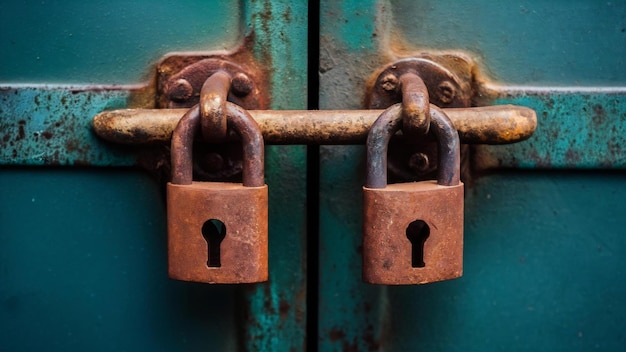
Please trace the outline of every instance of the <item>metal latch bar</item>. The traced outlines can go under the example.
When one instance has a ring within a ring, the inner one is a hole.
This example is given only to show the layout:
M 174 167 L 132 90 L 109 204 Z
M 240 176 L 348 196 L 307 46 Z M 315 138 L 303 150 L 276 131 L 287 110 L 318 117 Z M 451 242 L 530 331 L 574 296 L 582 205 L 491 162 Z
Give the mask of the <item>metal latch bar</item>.
M 266 144 L 313 144 L 324 145 L 363 144 L 371 127 L 383 110 L 250 110 L 249 112 L 260 126 Z M 443 109 L 457 129 L 462 143 L 471 144 L 509 144 L 528 139 L 535 131 L 537 124 L 536 112 L 529 108 L 511 105 L 500 105 L 480 107 Z M 126 109 L 102 112 L 94 117 L 93 126 L 97 135 L 108 141 L 121 144 L 137 145 L 169 141 L 175 126 L 188 109 Z M 229 138 L 235 139 L 234 135 Z

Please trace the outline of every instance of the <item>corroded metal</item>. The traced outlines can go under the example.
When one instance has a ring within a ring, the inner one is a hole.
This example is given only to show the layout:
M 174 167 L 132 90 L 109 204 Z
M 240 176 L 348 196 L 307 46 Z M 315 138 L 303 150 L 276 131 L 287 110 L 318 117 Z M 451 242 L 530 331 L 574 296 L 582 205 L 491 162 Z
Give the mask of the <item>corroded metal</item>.
M 430 125 L 430 107 L 428 89 L 422 79 L 415 73 L 410 72 L 401 75 L 399 80 L 400 84 L 400 89 L 402 94 L 403 120 L 403 133 L 412 136 L 419 136 L 427 133 Z
M 192 160 L 193 140 L 200 130 L 200 107 L 195 106 L 187 112 L 178 124 L 172 137 L 172 182 L 167 184 L 168 242 L 168 269 L 170 277 L 179 280 L 212 283 L 245 283 L 266 281 L 268 277 L 268 190 L 264 180 L 263 158 L 264 145 L 258 125 L 241 107 L 227 102 L 226 107 L 229 125 L 240 135 L 244 145 L 243 183 L 192 182 Z M 222 239 L 213 241 L 206 232 L 219 228 Z M 220 222 L 223 226 L 215 225 L 214 221 Z
M 361 144 L 365 142 L 368 132 L 383 110 L 258 110 L 248 112 L 258 123 L 267 144 Z M 530 138 L 537 127 L 537 120 L 534 110 L 525 107 L 510 105 L 499 105 L 486 107 L 443 109 L 458 131 L 462 143 L 477 144 L 505 144 L 514 143 Z M 95 131 L 101 138 L 114 143 L 137 145 L 169 141 L 175 125 L 186 110 L 180 109 L 126 109 L 102 112 L 94 117 L 93 124 Z M 233 134 L 228 139 L 236 139 Z
M 259 187 L 245 187 L 240 184 L 215 182 L 195 182 L 188 186 L 172 184 L 167 184 L 168 230 L 168 271 L 171 278 L 179 280 L 212 283 L 246 283 L 267 281 L 268 275 L 268 202 L 267 186 Z M 225 236 L 220 244 L 220 267 L 209 267 L 206 262 L 211 259 L 208 254 L 208 245 L 216 245 L 207 242 L 203 236 L 202 228 L 206 222 L 213 219 L 223 222 L 225 229 Z
M 218 57 L 171 55 L 162 60 L 157 67 L 157 107 L 164 108 L 189 108 L 199 103 L 203 86 L 208 78 L 218 72 L 224 72 L 232 77 L 231 89 L 227 94 L 227 99 L 247 109 L 267 109 L 269 100 L 267 96 L 266 87 L 261 86 L 263 74 L 256 69 L 252 62 L 244 66 L 239 60 L 235 61 L 233 57 L 224 58 Z
M 229 123 L 242 140 L 243 147 L 243 169 L 242 173 L 243 185 L 247 187 L 259 187 L 264 185 L 264 142 L 259 127 L 252 117 L 241 107 L 232 103 L 226 103 L 226 110 Z M 200 110 L 198 106 L 193 106 L 183 117 L 177 125 L 171 139 L 172 169 L 172 183 L 186 185 L 192 184 L 192 163 L 193 141 L 200 128 Z
M 227 133 L 227 128 L 226 105 L 229 92 L 231 88 L 232 76 L 226 71 L 220 70 L 211 75 L 204 83 L 201 89 L 199 105 L 200 110 L 202 133 L 203 138 L 208 141 L 224 139 Z
M 402 128 L 403 119 L 397 117 L 402 111 L 402 104 L 396 104 L 383 112 L 371 128 L 366 144 L 367 148 L 366 178 L 365 187 L 375 189 L 385 188 L 387 184 L 387 163 L 388 145 L 393 135 Z M 458 135 L 450 120 L 440 108 L 431 105 L 430 110 L 431 117 L 430 122 L 432 131 L 436 138 L 438 147 L 438 185 L 449 186 L 458 184 L 460 180 L 460 144 Z
M 429 58 L 407 58 L 392 63 L 384 67 L 377 75 L 366 97 L 366 106 L 372 109 L 383 109 L 401 101 L 407 97 L 408 90 L 401 89 L 402 83 L 391 89 L 388 83 L 391 77 L 396 77 L 399 82 L 405 74 L 412 74 L 418 76 L 426 86 L 430 103 L 444 108 L 457 107 L 465 107 L 470 105 L 472 91 L 470 82 L 442 65 Z
M 386 145 L 402 124 L 401 106 L 395 104 L 383 113 L 372 129 L 367 142 L 367 180 L 363 190 L 364 207 L 363 242 L 363 280 L 370 283 L 395 285 L 406 284 L 421 284 L 457 278 L 462 275 L 463 235 L 463 185 L 460 181 L 460 144 L 459 139 L 446 115 L 438 108 L 431 106 L 431 130 L 437 137 L 440 159 L 438 180 L 386 185 Z M 414 242 L 415 229 L 418 225 L 422 240 Z

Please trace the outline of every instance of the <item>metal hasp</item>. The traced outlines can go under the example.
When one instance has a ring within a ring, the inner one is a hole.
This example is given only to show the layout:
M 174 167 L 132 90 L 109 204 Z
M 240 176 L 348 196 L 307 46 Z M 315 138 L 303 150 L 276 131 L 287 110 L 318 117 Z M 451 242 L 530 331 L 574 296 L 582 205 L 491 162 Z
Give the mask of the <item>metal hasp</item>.
M 367 141 L 366 183 L 363 189 L 363 280 L 370 283 L 394 285 L 407 284 L 421 284 L 457 278 L 462 275 L 463 237 L 463 185 L 460 181 L 460 143 L 456 130 L 443 111 L 435 106 L 430 106 L 430 129 L 437 139 L 439 159 L 437 180 L 391 184 L 387 186 L 387 159 L 388 145 L 391 138 L 403 125 L 401 104 L 396 104 L 384 111 L 373 126 Z
M 364 144 L 370 129 L 383 110 L 250 110 L 249 112 L 259 125 L 266 144 L 319 144 L 323 145 L 344 144 Z M 537 126 L 536 114 L 532 109 L 513 105 L 499 105 L 470 108 L 456 108 L 444 109 L 458 132 L 462 143 L 477 144 L 509 144 L 525 140 L 531 137 Z M 102 112 L 95 116 L 92 123 L 96 134 L 103 139 L 116 144 L 137 145 L 160 143 L 169 141 L 174 128 L 186 110 L 182 109 L 125 109 Z M 237 135 L 229 135 L 226 139 L 235 140 Z
M 165 57 L 157 67 L 157 109 L 133 109 L 106 111 L 94 116 L 93 126 L 97 136 L 114 143 L 136 145 L 169 141 L 172 132 L 185 110 L 200 102 L 201 94 L 202 138 L 212 143 L 236 139 L 235 133 L 228 135 L 224 127 L 224 105 L 228 101 L 247 109 L 259 124 L 266 144 L 359 144 L 364 143 L 370 128 L 382 111 L 351 110 L 317 111 L 267 111 L 270 97 L 266 95 L 263 72 L 246 53 L 236 53 L 230 56 L 176 54 Z M 468 108 L 472 100 L 472 77 L 471 66 L 464 58 L 452 55 L 441 55 L 403 59 L 384 66 L 374 76 L 367 89 L 365 106 L 373 110 L 381 110 L 403 101 L 404 134 L 413 139 L 422 139 L 428 131 L 430 103 L 443 108 L 458 131 L 462 143 L 481 144 L 506 144 L 519 142 L 532 136 L 537 126 L 536 114 L 532 109 L 509 105 Z
M 258 126 L 252 117 L 240 106 L 228 102 L 224 106 L 228 125 L 237 132 L 243 142 L 243 183 L 203 182 L 192 182 L 192 155 L 194 138 L 199 134 L 201 127 L 201 113 L 198 104 L 190 109 L 179 122 L 172 136 L 172 182 L 167 184 L 168 252 L 168 269 L 171 279 L 209 283 L 249 283 L 266 281 L 268 277 L 268 189 L 264 181 L 264 143 Z
M 264 87 L 258 86 L 263 80 L 262 73 L 255 69 L 251 62 L 244 64 L 235 63 L 230 59 L 215 57 L 169 55 L 158 64 L 157 71 L 157 108 L 189 108 L 199 103 L 201 92 L 205 97 L 208 93 L 211 99 L 206 99 L 201 107 L 204 116 L 224 108 L 225 98 L 230 101 L 247 109 L 264 109 L 268 107 L 268 99 L 263 93 Z
M 474 92 L 473 84 L 472 60 L 459 54 L 427 55 L 401 59 L 385 65 L 370 78 L 364 104 L 371 109 L 384 109 L 396 103 L 402 103 L 402 117 L 403 123 L 402 132 L 405 138 L 392 140 L 389 145 L 388 167 L 390 171 L 390 180 L 397 182 L 413 181 L 433 178 L 437 167 L 435 162 L 438 158 L 436 143 L 425 137 L 428 131 L 429 103 L 442 108 L 467 108 L 471 106 Z M 490 121 L 494 129 L 490 133 L 492 138 L 500 134 L 501 127 L 495 127 L 495 121 Z M 463 160 L 467 160 L 469 155 L 465 146 L 461 151 Z
M 368 86 L 365 105 L 373 110 L 293 111 L 264 110 L 270 98 L 264 89 L 264 70 L 257 67 L 246 53 L 236 53 L 227 57 L 199 55 L 171 55 L 162 60 L 157 69 L 157 109 L 138 109 L 106 111 L 95 116 L 92 123 L 97 135 L 110 142 L 133 145 L 162 143 L 170 140 L 172 131 L 187 108 L 199 103 L 203 157 L 194 159 L 196 176 L 204 180 L 236 181 L 242 169 L 241 164 L 240 148 L 223 142 L 235 141 L 240 137 L 225 127 L 225 106 L 230 101 L 248 110 L 259 125 L 266 144 L 306 144 L 310 145 L 363 144 L 371 127 L 384 108 L 402 101 L 403 135 L 390 143 L 390 179 L 394 181 L 430 179 L 436 167 L 432 161 L 437 160 L 436 147 L 428 133 L 430 122 L 430 103 L 443 107 L 458 131 L 462 144 L 506 144 L 519 142 L 532 136 L 537 126 L 536 114 L 532 109 L 509 105 L 469 108 L 473 97 L 471 65 L 461 57 L 445 55 L 403 59 L 387 65 L 375 73 Z M 158 163 L 167 167 L 167 161 Z

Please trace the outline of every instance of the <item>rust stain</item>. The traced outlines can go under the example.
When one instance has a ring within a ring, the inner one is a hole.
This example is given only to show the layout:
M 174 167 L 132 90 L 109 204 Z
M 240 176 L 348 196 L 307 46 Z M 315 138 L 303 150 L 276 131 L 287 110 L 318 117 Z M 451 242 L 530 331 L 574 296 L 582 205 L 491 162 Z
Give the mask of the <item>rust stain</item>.
M 606 121 L 606 114 L 605 110 L 603 106 L 597 104 L 593 106 L 594 115 L 592 118 L 593 123 L 597 125 L 601 125 L 605 123 Z
M 346 335 L 344 331 L 336 327 L 329 331 L 329 337 L 330 341 L 335 342 L 345 339 Z
M 25 130 L 24 125 L 25 127 L 26 121 L 24 120 L 20 120 L 18 123 L 19 127 L 18 128 L 18 135 L 16 138 L 16 142 L 25 138 Z
M 281 319 L 285 319 L 289 313 L 289 312 L 291 308 L 290 304 L 283 298 L 280 300 L 279 307 L 279 311 Z
M 343 341 L 342 347 L 342 351 L 345 352 L 358 352 L 358 346 L 356 340 L 356 339 L 351 342 L 351 343 L 347 341 Z
M 368 325 L 366 329 L 365 334 L 363 339 L 366 344 L 369 351 L 378 351 L 381 345 L 380 341 L 375 338 L 374 330 L 372 325 Z

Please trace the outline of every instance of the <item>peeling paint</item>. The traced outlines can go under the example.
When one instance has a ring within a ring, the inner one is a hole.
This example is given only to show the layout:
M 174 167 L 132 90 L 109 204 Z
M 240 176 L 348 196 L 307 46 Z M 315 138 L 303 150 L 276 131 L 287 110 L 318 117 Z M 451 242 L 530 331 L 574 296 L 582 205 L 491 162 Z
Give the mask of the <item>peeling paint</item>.
M 537 112 L 538 124 L 535 134 L 523 143 L 504 146 L 474 145 L 474 167 L 478 170 L 497 168 L 549 168 L 553 169 L 580 168 L 584 169 L 601 168 L 626 169 L 626 90 L 620 88 L 599 91 L 595 90 L 553 89 L 548 88 L 540 89 L 530 88 L 504 89 L 492 103 L 497 104 L 513 104 L 522 105 L 533 109 Z
M 38 86 L 34 87 L 4 87 L 0 89 L 0 104 L 3 108 L 0 112 L 0 165 L 81 165 L 104 166 L 125 166 L 134 165 L 136 156 L 133 152 L 128 151 L 100 140 L 91 130 L 91 119 L 98 113 L 105 110 L 126 107 L 131 91 L 114 87 L 110 89 L 86 87 L 82 88 Z

